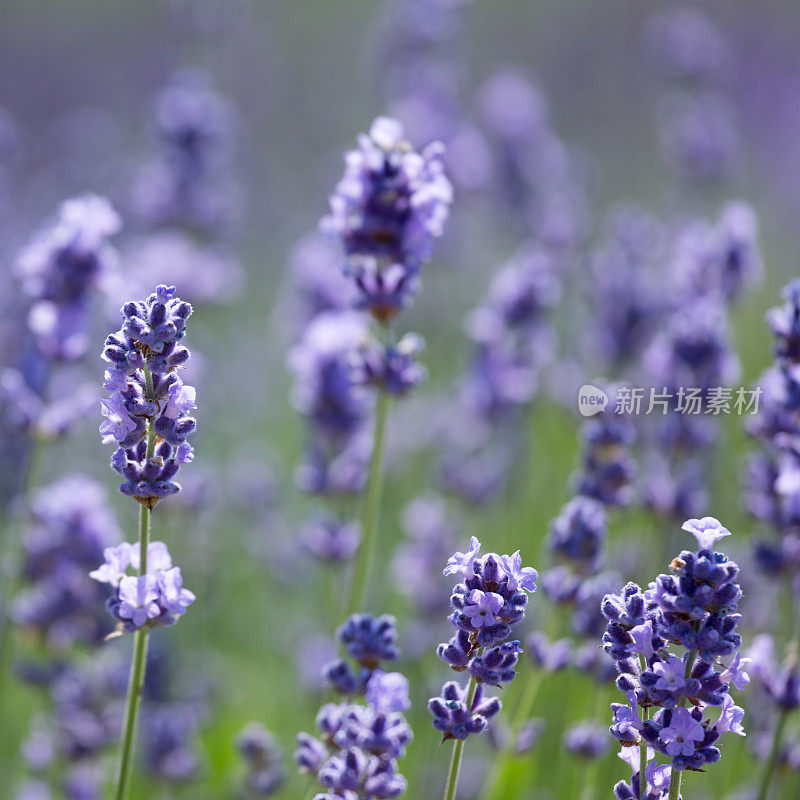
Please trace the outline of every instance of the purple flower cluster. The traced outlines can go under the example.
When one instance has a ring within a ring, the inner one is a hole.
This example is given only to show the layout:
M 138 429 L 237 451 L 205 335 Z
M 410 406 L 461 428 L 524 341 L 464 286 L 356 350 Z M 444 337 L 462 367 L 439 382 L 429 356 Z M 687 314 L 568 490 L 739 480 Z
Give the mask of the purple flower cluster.
M 432 256 L 434 239 L 441 236 L 452 199 L 452 188 L 444 172 L 442 144 L 433 143 L 418 154 L 403 138 L 403 127 L 397 120 L 380 117 L 373 122 L 369 134 L 360 136 L 358 148 L 345 156 L 345 173 L 330 200 L 331 213 L 322 222 L 323 231 L 341 240 L 347 259 L 346 271 L 359 292 L 358 307 L 366 309 L 377 319 L 385 323 L 410 304 L 417 289 L 419 270 Z
M 327 682 L 337 692 L 348 695 L 365 693 L 371 677 L 379 669 L 382 662 L 393 661 L 399 659 L 400 651 L 396 644 L 397 638 L 396 619 L 388 615 L 374 617 L 368 614 L 353 614 L 337 631 L 337 638 L 345 648 L 348 655 L 357 665 L 355 669 L 346 660 L 338 658 L 326 665 L 323 672 Z
M 102 356 L 109 365 L 105 375 L 104 387 L 111 392 L 110 398 L 101 401 L 101 410 L 105 419 L 100 428 L 104 443 L 114 442 L 118 445 L 110 464 L 125 480 L 120 486 L 121 492 L 152 508 L 158 501 L 178 491 L 180 487 L 173 480 L 181 465 L 193 461 L 194 451 L 186 439 L 196 429 L 196 422 L 188 413 L 196 407 L 194 388 L 183 383 L 176 370 L 189 360 L 189 350 L 179 343 L 186 333 L 186 321 L 192 312 L 192 307 L 175 296 L 175 288 L 161 285 L 144 301 L 129 301 L 121 310 L 122 328 L 107 337 Z
M 102 775 L 98 768 L 98 761 L 114 742 L 122 725 L 123 707 L 124 666 L 115 653 L 105 651 L 100 655 L 82 664 L 73 663 L 55 666 L 52 673 L 40 682 L 46 690 L 50 705 L 49 713 L 35 725 L 22 747 L 22 754 L 33 775 L 59 775 L 61 792 L 69 800 L 78 800 L 85 797 L 101 797 Z M 39 781 L 31 780 L 28 785 L 37 786 Z M 53 796 L 49 790 L 45 797 Z
M 348 562 L 356 551 L 361 537 L 359 523 L 343 521 L 333 515 L 321 515 L 311 519 L 305 523 L 299 535 L 301 544 L 317 559 L 322 563 L 339 564 Z
M 729 45 L 723 33 L 705 10 L 689 4 L 677 5 L 650 16 L 644 32 L 644 50 L 647 54 L 649 65 L 666 84 L 668 90 L 661 99 L 658 118 L 660 144 L 665 162 L 685 181 L 700 185 L 719 182 L 730 177 L 739 157 L 739 136 L 729 98 L 724 91 L 722 78 L 729 61 Z
M 31 304 L 28 314 L 28 327 L 45 357 L 57 361 L 74 361 L 85 354 L 89 340 L 89 314 L 92 291 L 97 290 L 117 264 L 117 253 L 108 242 L 109 237 L 121 230 L 120 218 L 106 199 L 95 195 L 83 195 L 66 201 L 60 206 L 58 218 L 54 224 L 40 233 L 17 257 L 16 268 L 24 292 Z
M 119 631 L 134 632 L 140 628 L 174 624 L 195 600 L 195 595 L 184 587 L 180 568 L 172 565 L 172 560 L 164 542 L 151 542 L 147 549 L 147 571 L 136 576 L 127 575 L 128 567 L 140 571 L 140 555 L 137 547 L 127 543 L 104 549 L 105 562 L 88 574 L 95 580 L 110 586 L 113 592 L 107 603 L 110 612 L 119 623 Z
M 572 665 L 603 683 L 608 679 L 609 660 L 598 653 L 595 643 L 601 634 L 605 622 L 599 611 L 599 602 L 606 593 L 616 591 L 621 582 L 616 572 L 601 571 L 605 557 L 607 518 L 604 505 L 594 498 L 579 495 L 567 503 L 551 524 L 548 545 L 557 564 L 542 575 L 542 585 L 546 595 L 552 602 L 571 610 L 573 631 L 585 642 L 574 647 L 568 638 L 552 642 L 541 632 L 533 632 L 525 642 L 534 664 L 548 671 L 556 671 Z
M 86 580 L 86 572 L 98 563 L 105 549 L 121 539 L 121 532 L 106 502 L 105 493 L 97 483 L 81 475 L 70 475 L 40 490 L 33 499 L 30 525 L 25 532 L 22 574 L 27 585 L 15 598 L 12 615 L 17 624 L 36 630 L 52 648 L 60 652 L 75 642 L 98 643 L 108 631 L 107 621 L 98 613 L 105 595 L 99 587 Z
M 248 766 L 247 787 L 247 794 L 257 797 L 271 797 L 281 786 L 285 777 L 282 750 L 273 735 L 260 724 L 253 722 L 244 728 L 236 737 L 236 747 Z
M 348 653 L 359 665 L 358 676 L 343 659 L 335 661 L 325 669 L 328 679 L 335 689 L 346 694 L 364 694 L 367 705 L 352 702 L 339 704 L 329 703 L 321 708 L 316 720 L 319 737 L 299 733 L 295 760 L 301 772 L 313 775 L 328 792 L 321 797 L 355 800 L 380 800 L 398 797 L 406 791 L 406 779 L 399 773 L 397 760 L 405 755 L 405 748 L 412 738 L 412 732 L 403 714 L 410 706 L 407 679 L 399 672 L 385 673 L 378 665 L 383 661 L 392 661 L 398 657 L 394 619 L 386 616 L 377 618 L 362 614 L 351 616 L 338 632 L 339 640 L 345 644 Z
M 604 648 L 617 664 L 617 687 L 626 694 L 627 704 L 612 703 L 614 717 L 610 732 L 626 747 L 643 742 L 650 748 L 669 757 L 674 770 L 698 770 L 721 757 L 716 743 L 724 732 L 744 734 L 741 721 L 745 712 L 735 704 L 729 692 L 731 683 L 740 690 L 750 681 L 745 669 L 747 661 L 738 653 L 742 637 L 735 631 L 741 615 L 736 613 L 741 594 L 738 566 L 714 549 L 716 541 L 731 534 L 713 517 L 688 520 L 682 528 L 696 537 L 699 547 L 697 552 L 684 551 L 671 564 L 671 574 L 659 575 L 644 593 L 635 583 L 628 583 L 618 595 L 606 595 L 601 608 L 608 622 L 603 639 Z M 619 783 L 614 791 L 620 800 L 628 800 L 639 779 L 637 767 L 632 784 Z M 722 710 L 716 720 L 706 714 L 715 706 Z M 722 658 L 731 658 L 728 667 L 720 667 Z M 665 790 L 652 796 L 659 798 L 666 795 Z
M 579 161 L 552 128 L 547 100 L 536 80 L 513 67 L 500 70 L 481 87 L 478 93 L 479 111 L 495 158 L 491 173 L 498 178 L 497 190 L 506 211 L 506 217 L 517 223 L 516 227 L 543 244 L 552 253 L 565 256 L 581 242 L 586 230 L 586 211 L 585 178 L 579 165 Z
M 480 732 L 485 727 L 487 719 L 497 713 L 501 706 L 497 699 L 483 699 L 482 685 L 500 686 L 513 680 L 516 674 L 515 668 L 522 650 L 519 640 L 508 640 L 514 628 L 523 621 L 528 600 L 527 593 L 535 591 L 538 574 L 534 568 L 523 567 L 519 551 L 510 556 L 491 553 L 480 556 L 481 543 L 472 536 L 468 551 L 455 553 L 448 561 L 443 574 L 460 576 L 464 579 L 454 587 L 451 599 L 452 612 L 448 619 L 459 630 L 449 643 L 439 645 L 437 655 L 457 672 L 467 671 L 470 675 L 470 687 L 464 690 L 454 683 L 445 684 L 442 696 L 429 700 L 429 708 L 434 717 L 433 726 L 443 734 L 444 739 L 464 739 L 471 733 Z M 471 692 L 473 684 L 478 683 L 478 690 Z
M 30 669 L 26 677 L 47 691 L 50 707 L 46 716 L 36 722 L 21 751 L 33 775 L 57 776 L 64 800 L 84 800 L 101 797 L 103 792 L 103 760 L 117 740 L 123 721 L 126 679 L 128 666 L 120 651 L 112 647 L 105 647 L 88 659 L 57 662 L 37 674 Z M 185 781 L 197 776 L 201 766 L 193 741 L 205 713 L 203 700 L 198 698 L 176 697 L 172 683 L 184 685 L 167 654 L 161 647 L 151 647 L 148 656 L 148 677 L 143 688 L 148 707 L 143 717 L 143 763 L 148 772 L 161 781 Z M 34 779 L 28 782 L 34 787 L 39 783 Z
M 595 324 L 590 326 L 585 347 L 608 365 L 611 374 L 616 374 L 619 369 L 635 365 L 657 327 L 666 305 L 657 285 L 656 275 L 665 247 L 666 234 L 660 221 L 642 209 L 634 206 L 623 206 L 611 210 L 605 221 L 603 240 L 591 255 L 591 280 L 590 293 Z
M 602 565 L 603 551 L 606 537 L 607 521 L 604 505 L 599 501 L 591 497 L 579 495 L 568 502 L 550 526 L 549 547 L 556 559 L 572 567 L 575 572 L 585 575 L 594 573 Z
M 340 313 L 328 312 L 316 316 L 309 325 L 302 338 L 291 350 L 288 357 L 288 365 L 295 378 L 292 397 L 295 408 L 308 420 L 308 441 L 305 459 L 298 473 L 298 483 L 307 491 L 322 493 L 360 490 L 366 478 L 366 464 L 369 457 L 369 441 L 365 442 L 366 422 L 369 412 L 369 396 L 357 379 L 357 353 L 367 340 L 367 329 L 364 319 L 354 311 Z
M 449 424 L 440 465 L 440 480 L 446 489 L 473 503 L 485 503 L 501 489 L 506 477 L 513 442 L 518 440 L 517 425 L 524 409 L 533 400 L 539 385 L 539 375 L 553 353 L 555 338 L 548 315 L 559 296 L 560 288 L 554 259 L 535 243 L 531 242 L 521 248 L 495 278 L 485 299 L 467 318 L 467 330 L 473 342 L 472 356 L 460 386 L 457 406 L 447 408 Z
M 796 582 L 800 573 L 800 552 L 797 528 L 800 523 L 800 384 L 796 370 L 800 362 L 800 281 L 793 281 L 783 289 L 784 304 L 768 311 L 767 321 L 775 339 L 775 364 L 758 380 L 763 395 L 758 415 L 752 421 L 748 431 L 763 442 L 764 450 L 752 457 L 749 467 L 747 506 L 753 515 L 771 525 L 779 535 L 760 540 L 756 547 L 756 561 L 760 569 L 769 575 L 784 575 Z
M 354 379 L 358 385 L 370 386 L 394 396 L 403 396 L 425 380 L 427 372 L 417 359 L 424 348 L 424 340 L 417 334 L 407 333 L 394 344 L 384 345 L 373 339 L 365 341 L 354 356 Z
M 554 336 L 549 321 L 549 312 L 557 301 L 560 290 L 552 258 L 534 244 L 528 244 L 520 250 L 493 280 L 486 299 L 468 318 L 468 331 L 474 343 L 473 359 L 464 381 L 461 400 L 466 409 L 477 416 L 494 422 L 503 417 L 512 416 L 531 401 L 538 385 L 538 374 L 552 353 Z

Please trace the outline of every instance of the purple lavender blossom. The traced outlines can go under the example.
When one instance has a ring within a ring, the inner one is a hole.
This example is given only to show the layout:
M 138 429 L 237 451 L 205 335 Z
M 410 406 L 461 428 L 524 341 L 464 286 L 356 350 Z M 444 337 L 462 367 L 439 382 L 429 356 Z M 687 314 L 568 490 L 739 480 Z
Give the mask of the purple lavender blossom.
M 103 592 L 84 577 L 88 569 L 95 566 L 106 548 L 121 537 L 121 532 L 107 504 L 105 495 L 100 485 L 81 475 L 68 475 L 35 494 L 31 509 L 32 519 L 23 536 L 24 554 L 22 573 L 26 585 L 15 599 L 11 613 L 17 623 L 40 631 L 50 646 L 60 650 L 76 641 L 98 642 L 108 630 L 102 617 L 96 613 L 102 602 Z
M 380 712 L 395 712 L 408 710 L 411 705 L 408 680 L 399 672 L 387 673 L 377 668 L 372 674 L 367 682 L 365 696 L 370 706 Z
M 516 674 L 515 668 L 522 650 L 519 641 L 509 641 L 510 632 L 524 619 L 528 592 L 535 591 L 538 574 L 534 568 L 523 567 L 519 550 L 510 556 L 491 553 L 480 556 L 481 544 L 473 535 L 467 550 L 454 553 L 445 565 L 444 574 L 458 576 L 463 579 L 454 587 L 451 600 L 453 610 L 448 619 L 457 629 L 456 635 L 447 643 L 440 644 L 436 654 L 457 672 L 469 671 L 470 683 L 463 693 L 456 683 L 446 683 L 441 698 L 431 698 L 429 708 L 434 716 L 433 725 L 448 738 L 462 739 L 484 728 L 488 717 L 500 710 L 499 700 L 481 700 L 483 684 L 500 686 L 513 680 Z M 472 689 L 477 685 L 479 693 L 473 694 Z
M 402 713 L 409 706 L 407 681 L 400 673 L 386 673 L 382 670 L 365 666 L 366 675 L 363 688 L 369 705 L 353 703 L 323 705 L 315 721 L 322 739 L 303 733 L 298 735 L 298 748 L 295 753 L 295 761 L 300 771 L 314 776 L 323 787 L 331 790 L 329 797 L 364 797 L 391 798 L 400 796 L 406 790 L 406 780 L 399 774 L 397 760 L 405 754 L 406 747 L 412 738 L 412 732 Z M 377 622 L 363 614 L 359 619 L 351 618 L 340 637 L 352 650 L 355 639 L 359 640 L 358 653 L 363 655 L 361 646 L 370 640 L 369 649 L 386 655 L 386 616 Z M 374 640 L 376 635 L 384 644 L 379 648 Z
M 615 412 L 616 401 L 621 389 L 613 386 L 605 389 L 610 398 L 609 408 L 581 425 L 580 434 L 582 442 L 581 467 L 573 479 L 576 494 L 593 498 L 606 507 L 627 506 L 633 499 L 633 481 L 635 473 L 635 466 L 629 452 L 637 433 L 628 417 Z M 610 407 L 613 399 L 614 407 Z
M 485 730 L 488 721 L 501 710 L 501 702 L 496 698 L 484 698 L 481 684 L 479 684 L 471 703 L 467 701 L 467 692 L 454 682 L 448 682 L 443 687 L 441 696 L 433 698 L 429 701 L 429 709 L 434 717 L 433 726 L 443 734 L 443 741 L 450 739 L 465 739 L 471 734 L 479 733 Z
M 175 296 L 175 287 L 160 285 L 145 301 L 125 303 L 121 311 L 123 323 L 121 330 L 107 337 L 102 356 L 109 364 L 104 384 L 112 393 L 110 398 L 101 401 L 105 421 L 100 429 L 104 442 L 116 442 L 118 447 L 111 459 L 112 466 L 125 480 L 120 486 L 121 492 L 152 508 L 161 499 L 178 491 L 180 487 L 173 479 L 182 464 L 191 462 L 194 452 L 185 439 L 195 431 L 196 421 L 187 413 L 196 407 L 194 388 L 183 383 L 176 370 L 189 359 L 189 350 L 178 343 L 185 334 L 186 321 L 192 312 L 192 307 Z M 155 444 L 156 433 L 161 442 Z
M 148 547 L 147 573 L 137 576 L 127 575 L 127 568 L 139 569 L 139 552 L 135 546 L 126 543 L 114 548 L 107 548 L 104 552 L 105 562 L 89 574 L 93 580 L 110 585 L 114 592 L 107 602 L 109 610 L 119 622 L 119 631 L 133 632 L 140 628 L 173 624 L 196 599 L 194 594 L 183 586 L 180 569 L 174 566 L 164 542 L 151 542 Z
M 380 117 L 373 122 L 369 134 L 359 137 L 359 148 L 347 154 L 345 173 L 330 200 L 331 213 L 320 223 L 324 231 L 340 240 L 348 259 L 347 271 L 362 296 L 361 304 L 380 320 L 387 323 L 413 297 L 419 268 L 433 256 L 433 239 L 441 237 L 452 199 L 452 188 L 444 172 L 442 157 L 444 148 L 436 142 L 417 154 L 403 138 L 403 127 L 396 120 Z
M 696 552 L 683 551 L 671 564 L 672 575 L 659 575 L 644 593 L 636 584 L 628 583 L 619 595 L 607 595 L 600 606 L 608 624 L 603 639 L 604 650 L 616 661 L 618 689 L 626 693 L 627 705 L 612 703 L 613 721 L 610 731 L 626 749 L 640 743 L 647 745 L 649 761 L 653 749 L 670 757 L 672 770 L 699 769 L 721 758 L 717 742 L 724 733 L 746 734 L 742 726 L 743 710 L 734 704 L 729 691 L 731 685 L 741 689 L 749 680 L 744 668 L 748 662 L 738 654 L 741 638 L 735 631 L 740 615 L 736 612 L 741 593 L 738 583 L 738 567 L 723 554 L 710 550 L 716 540 L 730 534 L 716 519 L 687 520 L 683 528 L 697 537 L 700 549 Z M 630 800 L 638 790 L 641 769 L 638 761 L 631 764 L 634 774 L 631 784 L 621 783 L 614 788 L 617 798 Z M 647 796 L 661 799 L 664 776 L 651 771 L 652 764 L 644 770 L 650 785 Z M 722 709 L 716 720 L 705 715 L 714 706 Z M 727 668 L 721 664 L 722 657 L 733 656 Z M 640 708 L 650 709 L 649 718 L 641 713 Z
M 716 81 L 728 58 L 727 44 L 722 33 L 711 18 L 702 9 L 687 6 L 671 8 L 649 18 L 646 28 L 644 42 L 651 64 L 660 74 L 669 79 L 706 83 Z
M 60 206 L 58 218 L 54 225 L 40 233 L 17 257 L 15 269 L 22 283 L 23 290 L 31 302 L 28 318 L 28 325 L 45 357 L 59 361 L 73 361 L 84 355 L 88 346 L 89 306 L 91 295 L 116 267 L 117 253 L 106 240 L 120 230 L 121 220 L 106 199 L 94 195 L 84 195 L 66 201 Z

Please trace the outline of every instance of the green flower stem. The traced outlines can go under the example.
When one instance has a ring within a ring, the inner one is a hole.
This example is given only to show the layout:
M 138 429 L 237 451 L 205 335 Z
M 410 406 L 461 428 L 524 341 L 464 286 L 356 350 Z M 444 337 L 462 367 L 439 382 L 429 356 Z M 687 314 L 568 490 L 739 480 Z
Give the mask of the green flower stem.
M 680 793 L 682 776 L 683 770 L 677 770 L 673 768 L 671 774 L 669 787 L 668 800 L 678 800 Z
M 773 735 L 769 754 L 763 770 L 759 785 L 757 800 L 765 800 L 768 796 L 773 776 L 776 770 L 780 746 L 787 719 L 789 715 L 787 711 L 782 709 L 778 718 Z
M 119 768 L 115 796 L 115 800 L 126 800 L 133 756 L 136 726 L 141 700 L 145 676 L 148 635 L 148 629 L 144 627 L 137 630 L 134 636 L 134 651 L 127 694 L 124 725 Z M 140 564 L 140 575 L 146 574 L 147 566 L 147 546 L 149 542 L 151 510 L 141 503 L 139 522 Z
M 138 629 L 134 635 L 134 650 L 127 694 L 118 774 L 114 799 L 123 800 L 127 797 L 134 751 L 136 728 L 145 678 L 149 629 L 145 626 Z M 151 507 L 140 502 L 139 521 L 139 544 L 140 556 L 139 577 L 147 573 L 148 546 L 150 542 L 151 524 Z M 148 420 L 147 458 L 153 457 L 155 448 L 156 434 L 152 420 Z M 145 373 L 147 396 L 152 397 L 154 393 L 152 375 L 149 369 L 145 367 Z
M 386 425 L 390 403 L 390 397 L 387 392 L 380 391 L 377 400 L 373 445 L 369 468 L 367 489 L 362 520 L 362 539 L 359 547 L 353 576 L 343 604 L 345 618 L 360 610 L 364 600 L 377 542 L 383 486 L 383 464 L 384 460 Z
M 443 800 L 454 800 L 456 794 L 465 740 L 460 738 L 454 743 Z M 470 677 L 467 692 L 466 704 L 468 708 L 472 705 L 477 688 L 477 683 L 473 677 Z

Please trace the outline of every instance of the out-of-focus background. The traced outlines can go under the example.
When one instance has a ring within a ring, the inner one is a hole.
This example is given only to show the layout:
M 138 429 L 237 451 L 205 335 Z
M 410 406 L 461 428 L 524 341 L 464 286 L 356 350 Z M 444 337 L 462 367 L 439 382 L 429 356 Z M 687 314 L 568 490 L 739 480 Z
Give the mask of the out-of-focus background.
M 155 631 L 154 648 L 164 646 L 174 696 L 199 706 L 191 747 L 198 764 L 185 781 L 138 771 L 132 797 L 235 798 L 245 769 L 234 747 L 235 734 L 252 719 L 274 732 L 289 760 L 296 732 L 311 729 L 322 694 L 312 686 L 333 622 L 325 597 L 336 591 L 342 574 L 315 567 L 296 542 L 300 521 L 323 502 L 300 493 L 293 478 L 303 447 L 303 421 L 291 406 L 286 353 L 301 331 L 288 268 L 296 243 L 316 227 L 342 169 L 342 155 L 378 114 L 397 114 L 419 145 L 432 133 L 450 137 L 455 195 L 452 217 L 414 305 L 399 325 L 424 335 L 429 379 L 412 398 L 397 405 L 390 432 L 390 466 L 375 583 L 370 602 L 375 610 L 398 615 L 412 688 L 414 740 L 403 763 L 412 798 L 438 798 L 449 753 L 429 724 L 425 703 L 447 675 L 431 646 L 416 653 L 409 604 L 393 574 L 392 553 L 404 535 L 400 514 L 407 502 L 433 488 L 432 454 L 450 392 L 470 359 L 463 317 L 485 294 L 492 277 L 528 235 L 493 157 L 487 81 L 508 68 L 530 79 L 549 109 L 548 125 L 567 151 L 585 202 L 576 214 L 582 233 L 567 259 L 577 286 L 603 233 L 606 214 L 619 203 L 637 203 L 665 221 L 715 217 L 728 199 L 746 200 L 758 213 L 765 278 L 729 314 L 742 371 L 737 385 L 750 385 L 771 361 L 771 339 L 762 317 L 797 268 L 800 250 L 800 11 L 795 0 L 711 0 L 684 5 L 710 19 L 725 41 L 713 79 L 702 89 L 653 67 L 652 20 L 676 4 L 625 0 L 451 1 L 451 16 L 405 19 L 396 12 L 403 3 L 358 0 L 105 2 L 27 0 L 0 4 L 0 290 L 10 319 L 18 289 L 11 267 L 15 254 L 65 198 L 88 191 L 108 196 L 122 217 L 120 276 L 111 296 L 98 299 L 82 379 L 101 381 L 99 351 L 127 287 L 142 293 L 138 244 L 156 228 L 141 212 L 158 143 L 152 129 L 160 92 L 170 85 L 198 81 L 229 102 L 230 147 L 220 167 L 226 218 L 214 246 L 232 262 L 201 297 L 191 327 L 199 402 L 195 463 L 186 467 L 184 500 L 158 509 L 153 521 L 199 599 L 175 629 Z M 522 428 L 525 446 L 506 488 L 497 501 L 452 514 L 466 518 L 460 541 L 474 533 L 498 553 L 520 548 L 528 563 L 545 564 L 547 525 L 568 498 L 578 450 L 576 410 L 565 400 L 580 382 L 605 375 L 608 366 L 582 351 L 581 338 L 596 310 L 576 292 L 566 292 L 556 314 L 560 335 L 570 343 Z M 605 799 L 628 768 L 609 750 L 595 773 L 576 765 L 562 752 L 563 729 L 580 718 L 607 724 L 615 689 L 570 672 L 548 677 L 535 714 L 549 725 L 533 751 L 515 763 L 513 798 Z M 21 628 L 13 631 L 0 702 L 0 798 L 16 797 L 40 755 L 30 730 L 47 732 L 50 700 L 44 691 L 12 674 L 19 655 L 38 663 L 40 643 Z M 119 494 L 96 428 L 100 416 L 91 412 L 36 465 L 33 490 L 79 470 L 107 487 L 112 508 L 129 540 L 135 535 L 136 505 Z M 755 527 L 742 508 L 742 464 L 748 443 L 739 418 L 731 416 L 710 468 L 711 512 L 746 541 Z M 730 798 L 754 776 L 746 741 L 728 742 L 722 762 L 685 779 L 684 798 Z M 612 541 L 618 555 L 664 535 L 645 513 L 631 510 L 613 518 Z M 469 744 L 462 797 L 476 797 L 491 750 L 483 741 Z M 278 798 L 300 798 L 309 786 L 289 765 Z M 787 773 L 778 797 L 797 797 L 798 774 Z M 16 463 L 2 459 L 4 492 L 14 488 Z M 3 364 L 17 358 L 14 336 L 3 337 Z M 698 182 L 680 171 L 686 161 L 711 176 Z M 681 104 L 688 98 L 714 107 L 694 115 Z M 503 698 L 512 712 L 522 687 L 514 685 Z M 660 565 L 654 563 L 631 577 L 643 580 Z M 102 646 L 127 653 L 128 640 Z M 78 384 L 58 383 L 65 398 Z M 425 33 L 410 47 L 414 24 Z M 414 106 L 415 90 L 429 102 Z

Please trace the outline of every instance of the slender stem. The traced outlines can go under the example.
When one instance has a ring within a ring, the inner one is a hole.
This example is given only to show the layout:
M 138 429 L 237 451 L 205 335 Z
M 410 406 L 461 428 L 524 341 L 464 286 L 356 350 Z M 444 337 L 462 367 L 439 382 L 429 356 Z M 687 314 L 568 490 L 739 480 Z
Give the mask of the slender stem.
M 124 800 L 127 796 L 134 747 L 136 726 L 141 700 L 145 676 L 148 634 L 148 629 L 144 627 L 136 631 L 134 641 L 134 651 L 130 674 L 126 703 L 125 718 L 118 775 L 114 800 Z M 141 503 L 139 523 L 140 563 L 139 575 L 146 574 L 147 564 L 147 546 L 149 542 L 151 510 Z
M 127 693 L 123 733 L 122 737 L 118 775 L 114 800 L 124 800 L 127 796 L 134 750 L 136 728 L 145 679 L 149 629 L 145 626 L 138 629 L 134 636 L 134 650 Z M 140 553 L 139 576 L 146 575 L 151 528 L 151 508 L 140 502 L 139 517 L 139 549 Z M 153 421 L 148 419 L 147 458 L 152 457 L 155 449 L 156 434 Z M 144 371 L 146 382 L 146 396 L 154 397 L 152 375 L 150 369 L 145 366 Z
M 671 773 L 669 788 L 668 800 L 678 800 L 680 796 L 681 783 L 683 770 L 676 770 L 673 766 Z
M 368 481 L 362 521 L 362 537 L 351 582 L 343 604 L 346 617 L 359 610 L 364 600 L 377 541 L 383 484 L 383 468 L 386 425 L 390 400 L 388 393 L 381 391 L 378 395 L 376 408 L 373 447 L 369 466 Z
M 465 741 L 465 739 L 458 739 L 454 743 L 443 800 L 454 800 L 456 794 L 460 769 Z M 473 677 L 470 677 L 467 692 L 466 704 L 468 708 L 471 707 L 477 688 L 477 683 Z
M 759 785 L 757 800 L 765 800 L 768 796 L 773 776 L 777 764 L 781 741 L 788 716 L 787 710 L 781 709 L 775 728 L 768 757 L 766 761 Z

